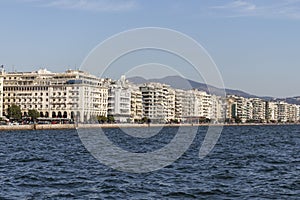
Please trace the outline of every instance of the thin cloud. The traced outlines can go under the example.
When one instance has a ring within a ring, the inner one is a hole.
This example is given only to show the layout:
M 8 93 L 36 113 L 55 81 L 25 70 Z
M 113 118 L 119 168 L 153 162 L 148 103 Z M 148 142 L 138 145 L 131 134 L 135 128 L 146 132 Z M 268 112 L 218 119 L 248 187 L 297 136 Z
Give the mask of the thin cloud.
M 137 8 L 137 4 L 135 1 L 131 0 L 79 0 L 23 0 L 23 2 L 28 3 L 30 3 L 38 7 L 45 7 L 61 9 L 72 10 L 92 11 L 101 12 L 106 12 L 129 11 Z
M 235 2 L 231 2 L 227 4 L 219 6 L 215 6 L 211 8 L 220 9 L 228 9 L 232 10 L 249 11 L 254 10 L 256 9 L 256 5 L 255 4 L 243 1 L 233 1 Z
M 250 2 L 242 0 L 234 0 L 236 1 L 231 1 L 225 4 L 216 6 L 213 6 L 210 8 L 216 11 L 220 11 L 218 13 L 226 17 L 249 17 L 253 16 L 256 17 L 277 18 L 281 18 L 300 19 L 300 0 L 283 0 L 279 1 L 275 0 L 269 1 L 269 3 L 264 2 L 262 5 L 262 1 L 252 1 Z

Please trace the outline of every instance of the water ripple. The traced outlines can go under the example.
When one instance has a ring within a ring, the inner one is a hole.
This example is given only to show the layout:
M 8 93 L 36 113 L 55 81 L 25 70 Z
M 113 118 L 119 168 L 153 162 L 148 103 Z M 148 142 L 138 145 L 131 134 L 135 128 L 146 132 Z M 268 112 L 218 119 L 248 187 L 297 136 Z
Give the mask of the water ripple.
M 299 199 L 300 193 L 300 137 L 299 133 L 300 126 L 244 126 L 242 127 L 225 127 L 220 139 L 213 150 L 208 156 L 201 160 L 197 157 L 199 149 L 205 135 L 206 127 L 200 127 L 197 136 L 187 152 L 179 159 L 171 165 L 154 172 L 143 174 L 133 174 L 116 171 L 109 168 L 100 163 L 88 153 L 82 144 L 75 130 L 31 131 L 16 131 L 0 132 L 0 199 L 134 199 Z M 118 129 L 107 129 L 106 133 L 112 141 L 122 148 L 134 152 L 146 152 L 155 150 L 165 145 L 174 137 L 175 129 L 170 127 L 163 129 L 160 134 L 147 138 L 135 138 L 123 133 Z M 131 131 L 141 131 L 141 129 Z

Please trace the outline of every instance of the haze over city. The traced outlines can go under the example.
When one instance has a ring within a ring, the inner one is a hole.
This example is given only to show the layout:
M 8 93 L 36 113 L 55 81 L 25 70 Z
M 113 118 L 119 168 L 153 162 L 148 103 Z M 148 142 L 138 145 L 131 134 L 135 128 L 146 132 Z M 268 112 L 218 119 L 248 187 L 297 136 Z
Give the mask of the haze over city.
M 79 68 L 83 60 L 94 47 L 109 37 L 122 31 L 140 27 L 162 27 L 176 30 L 190 36 L 202 45 L 208 52 L 219 68 L 226 88 L 239 89 L 249 93 L 261 96 L 287 97 L 300 95 L 299 63 L 300 42 L 299 38 L 300 32 L 300 1 L 296 0 L 232 1 L 170 1 L 137 1 L 73 0 L 2 0 L 0 4 L 1 35 L 0 64 L 4 64 L 6 71 L 32 71 L 41 68 L 46 68 L 51 71 L 63 71 L 69 68 Z M 193 79 L 192 73 L 189 78 Z M 111 77 L 116 79 L 120 77 Z

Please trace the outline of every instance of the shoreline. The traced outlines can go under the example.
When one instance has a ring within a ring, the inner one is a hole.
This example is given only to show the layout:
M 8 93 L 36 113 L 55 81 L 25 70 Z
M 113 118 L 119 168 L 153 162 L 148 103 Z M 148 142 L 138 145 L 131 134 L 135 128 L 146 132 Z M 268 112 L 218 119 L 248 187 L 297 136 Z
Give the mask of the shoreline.
M 159 127 L 198 127 L 219 126 L 281 126 L 300 125 L 300 123 L 278 123 L 274 124 L 268 123 L 244 123 L 242 124 L 76 124 L 43 124 L 21 125 L 1 125 L 0 127 L 0 131 L 4 131 L 25 130 L 52 130 L 73 129 L 78 129 L 83 128 L 87 129 L 100 128 L 138 128 Z

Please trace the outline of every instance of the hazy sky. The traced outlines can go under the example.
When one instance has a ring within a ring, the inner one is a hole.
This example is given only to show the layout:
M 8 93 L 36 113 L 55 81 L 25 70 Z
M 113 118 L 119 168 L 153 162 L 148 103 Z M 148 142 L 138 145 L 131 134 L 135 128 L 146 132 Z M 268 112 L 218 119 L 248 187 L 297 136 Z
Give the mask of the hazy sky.
M 222 75 L 226 88 L 240 89 L 253 94 L 275 96 L 279 97 L 300 95 L 300 0 L 267 0 L 237 1 L 229 0 L 225 1 L 209 0 L 205 1 L 195 0 L 162 0 L 141 1 L 135 0 L 30 0 L 0 0 L 0 24 L 1 28 L 0 43 L 0 63 L 5 65 L 6 70 L 31 71 L 44 67 L 52 71 L 63 71 L 68 68 L 78 68 L 86 56 L 94 47 L 107 38 L 119 32 L 134 28 L 151 26 L 169 28 L 182 32 L 190 36 L 200 43 L 209 53 L 217 65 Z

